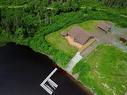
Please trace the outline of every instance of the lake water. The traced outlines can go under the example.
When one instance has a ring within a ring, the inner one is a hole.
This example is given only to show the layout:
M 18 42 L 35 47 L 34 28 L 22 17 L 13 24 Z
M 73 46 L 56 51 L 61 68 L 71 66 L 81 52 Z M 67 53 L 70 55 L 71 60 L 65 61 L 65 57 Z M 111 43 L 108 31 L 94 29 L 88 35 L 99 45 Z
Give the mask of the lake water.
M 14 44 L 15 43 L 10 43 L 5 46 L 1 47 L 0 48 L 0 95 L 51 95 L 45 91 L 40 85 L 45 78 L 56 68 L 58 68 L 58 69 L 53 75 L 51 78 L 58 86 L 54 91 L 52 95 L 92 95 L 88 90 L 80 85 L 76 80 L 69 75 L 63 70 L 57 66 L 56 66 L 54 62 L 45 55 L 38 53 L 34 52 L 33 50 L 28 47 Z

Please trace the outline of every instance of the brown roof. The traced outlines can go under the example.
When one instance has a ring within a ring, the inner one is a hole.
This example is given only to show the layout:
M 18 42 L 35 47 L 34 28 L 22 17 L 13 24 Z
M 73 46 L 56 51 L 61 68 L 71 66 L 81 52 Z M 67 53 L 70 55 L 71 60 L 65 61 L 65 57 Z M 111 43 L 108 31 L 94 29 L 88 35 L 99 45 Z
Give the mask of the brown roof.
M 77 28 L 72 28 L 68 33 L 68 35 L 72 37 L 73 39 L 74 37 L 74 41 L 83 45 L 84 44 L 88 41 L 90 37 L 91 37 L 89 33 L 85 32 L 84 30 L 79 27 L 75 27 Z
M 106 32 L 111 30 L 112 24 L 110 23 L 106 23 L 102 22 L 104 23 L 100 23 L 97 27 L 103 30 L 103 31 L 107 31 Z

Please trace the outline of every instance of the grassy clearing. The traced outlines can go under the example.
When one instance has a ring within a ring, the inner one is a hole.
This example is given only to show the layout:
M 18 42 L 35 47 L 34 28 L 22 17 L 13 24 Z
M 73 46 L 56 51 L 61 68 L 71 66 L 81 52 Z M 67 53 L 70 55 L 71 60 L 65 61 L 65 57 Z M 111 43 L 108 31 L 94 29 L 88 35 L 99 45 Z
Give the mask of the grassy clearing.
M 51 33 L 49 34 L 45 37 L 47 42 L 55 48 L 58 49 L 63 52 L 69 55 L 69 56 L 73 56 L 76 52 L 77 50 L 79 50 L 74 47 L 70 45 L 69 44 L 67 40 L 63 37 L 62 37 L 60 33 L 62 32 L 66 32 L 70 30 L 72 27 L 76 27 L 79 26 L 83 28 L 85 30 L 89 32 L 97 32 L 98 31 L 97 24 L 101 22 L 105 22 L 102 20 L 90 20 L 82 23 L 76 24 L 75 24 L 67 28 L 60 30 L 56 32 Z
M 83 23 L 75 24 L 65 29 L 60 30 L 56 32 L 51 33 L 49 34 L 45 37 L 48 43 L 49 43 L 54 47 L 57 49 L 58 49 L 69 55 L 73 56 L 76 52 L 78 50 L 76 48 L 70 45 L 69 44 L 66 39 L 62 37 L 60 33 L 63 32 L 69 31 L 72 27 L 74 27 L 79 26 L 83 28 L 87 31 L 89 32 L 98 31 L 96 26 L 97 24 L 98 23 L 103 21 L 99 21 L 89 20 L 91 21 L 87 21 Z
M 84 59 L 78 64 L 77 65 L 74 69 L 74 73 L 78 73 L 80 74 L 79 79 L 83 84 L 88 86 L 89 87 L 95 92 L 98 94 L 96 95 L 124 95 L 127 90 L 127 56 L 126 58 L 127 54 L 114 47 L 113 46 L 101 45 L 102 46 L 98 46 L 96 50 L 92 53 L 85 59 Z
M 54 47 L 57 49 L 58 49 L 69 55 L 73 56 L 76 52 L 78 50 L 76 48 L 70 45 L 69 44 L 66 39 L 62 37 L 60 33 L 64 31 L 64 32 L 68 31 L 73 27 L 79 26 L 86 30 L 86 31 L 90 32 L 94 32 L 98 31 L 98 28 L 96 26 L 99 22 L 103 22 L 100 20 L 96 21 L 98 20 L 90 20 L 82 23 L 76 24 L 75 24 L 65 29 L 60 30 L 56 32 L 51 33 L 49 34 L 45 37 L 48 43 L 49 43 Z
M 94 32 L 98 31 L 98 30 L 97 26 L 96 28 L 97 24 L 101 21 L 97 21 L 92 20 L 88 21 L 85 22 L 81 23 L 80 22 L 80 27 L 85 28 L 83 29 L 89 32 Z

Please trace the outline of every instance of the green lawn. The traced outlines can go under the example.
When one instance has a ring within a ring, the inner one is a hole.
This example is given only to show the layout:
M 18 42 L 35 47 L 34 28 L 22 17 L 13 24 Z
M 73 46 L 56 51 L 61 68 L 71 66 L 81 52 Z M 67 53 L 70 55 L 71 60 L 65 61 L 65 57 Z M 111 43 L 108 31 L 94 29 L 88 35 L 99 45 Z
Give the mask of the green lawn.
M 74 47 L 68 44 L 67 40 L 66 39 L 62 37 L 60 33 L 62 32 L 66 32 L 67 31 L 73 27 L 78 26 L 82 27 L 84 29 L 89 32 L 98 31 L 97 27 L 96 26 L 99 22 L 103 22 L 100 20 L 89 20 L 91 21 L 87 21 L 83 23 L 75 24 L 65 29 L 60 30 L 49 34 L 46 36 L 47 43 L 48 42 L 57 49 L 58 49 L 62 51 L 67 54 L 71 55 L 72 56 L 76 53 L 77 49 Z
M 89 32 L 97 32 L 99 29 L 97 27 L 98 24 L 102 22 L 106 22 L 108 21 L 98 20 L 89 20 L 87 21 L 79 24 L 80 28 L 81 27 L 85 30 Z
M 99 95 L 124 95 L 127 90 L 127 53 L 125 53 L 118 49 L 112 46 L 104 45 L 99 45 L 96 50 L 90 54 L 87 58 L 85 58 L 80 62 L 78 63 L 74 69 L 74 73 L 79 73 L 79 79 L 82 83 L 90 88 Z

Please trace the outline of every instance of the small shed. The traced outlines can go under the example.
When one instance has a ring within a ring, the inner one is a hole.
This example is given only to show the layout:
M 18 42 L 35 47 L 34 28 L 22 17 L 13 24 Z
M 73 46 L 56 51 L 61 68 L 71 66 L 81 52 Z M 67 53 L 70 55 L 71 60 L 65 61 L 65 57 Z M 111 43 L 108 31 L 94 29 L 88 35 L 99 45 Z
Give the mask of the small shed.
M 98 28 L 106 32 L 106 33 L 111 31 L 112 25 L 111 23 L 105 23 L 107 22 L 103 23 L 105 22 L 101 23 L 98 25 L 97 26 Z

